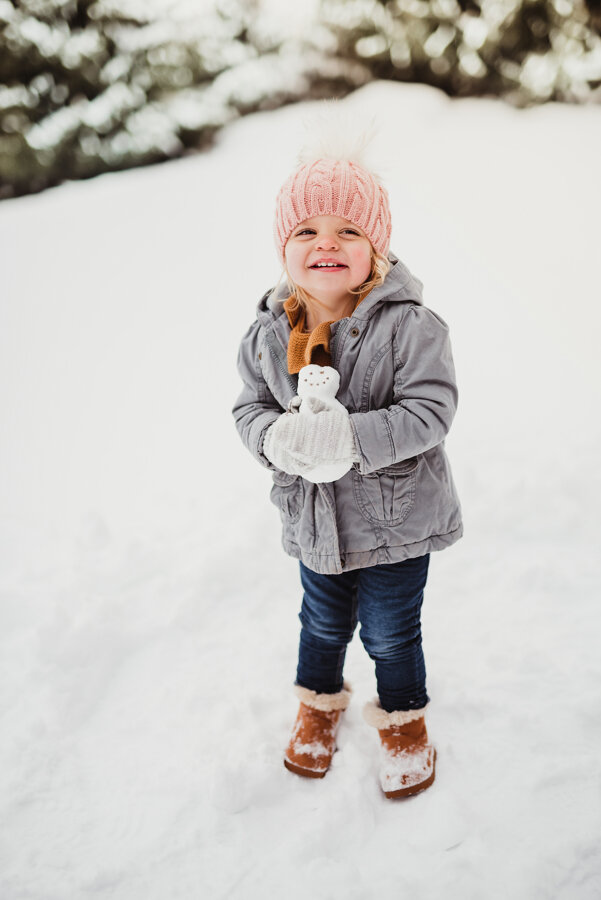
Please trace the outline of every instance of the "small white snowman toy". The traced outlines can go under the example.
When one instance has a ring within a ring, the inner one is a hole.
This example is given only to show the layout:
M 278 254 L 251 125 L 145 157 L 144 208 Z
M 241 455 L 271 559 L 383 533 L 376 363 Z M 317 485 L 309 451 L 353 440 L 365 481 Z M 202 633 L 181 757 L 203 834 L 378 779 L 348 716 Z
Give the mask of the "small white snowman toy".
M 332 367 L 311 364 L 301 369 L 298 375 L 297 395 L 290 401 L 287 412 L 268 430 L 264 444 L 264 453 L 276 466 L 291 474 L 297 474 L 314 483 L 333 482 L 344 476 L 358 459 L 355 447 L 348 411 L 335 397 L 341 383 L 339 373 Z

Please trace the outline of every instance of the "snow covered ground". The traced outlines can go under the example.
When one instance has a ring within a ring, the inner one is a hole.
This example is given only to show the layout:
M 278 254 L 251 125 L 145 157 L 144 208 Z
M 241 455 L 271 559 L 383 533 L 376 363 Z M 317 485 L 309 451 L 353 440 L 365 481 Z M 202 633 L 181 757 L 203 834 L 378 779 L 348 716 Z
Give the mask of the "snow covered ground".
M 372 667 L 357 637 L 350 648 L 346 673 L 355 690 L 331 771 L 322 782 L 302 780 L 284 770 L 281 754 L 297 707 L 293 691 L 300 597 L 296 564 L 280 550 L 278 512 L 268 503 L 269 478 L 240 445 L 229 411 L 239 388 L 234 355 L 261 293 L 280 277 L 270 233 L 274 194 L 292 166 L 310 104 L 249 117 L 224 130 L 215 149 L 206 155 L 75 184 L 1 204 L 0 465 L 1 816 L 1 900 L 196 900 L 200 898 L 416 898 L 594 900 L 601 895 L 601 765 L 598 511 L 600 499 L 599 225 L 601 121 L 598 108 L 546 106 L 521 112 L 491 100 L 452 101 L 427 87 L 372 83 L 341 103 L 359 125 L 374 116 L 381 127 L 373 149 L 392 196 L 393 249 L 426 284 L 426 302 L 450 323 L 462 398 L 448 448 L 464 507 L 466 536 L 456 547 L 433 557 L 423 618 L 431 700 L 429 727 L 438 749 L 438 777 L 431 791 L 402 803 L 385 800 L 376 782 L 377 736 L 362 720 L 361 707 L 375 692 Z

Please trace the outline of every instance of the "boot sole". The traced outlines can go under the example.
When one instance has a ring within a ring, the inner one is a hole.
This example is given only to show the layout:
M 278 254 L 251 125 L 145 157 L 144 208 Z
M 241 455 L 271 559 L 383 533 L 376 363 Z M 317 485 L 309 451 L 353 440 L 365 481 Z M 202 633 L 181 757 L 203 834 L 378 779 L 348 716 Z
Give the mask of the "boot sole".
M 433 765 L 433 770 L 431 775 L 424 781 L 418 784 L 397 790 L 393 791 L 384 791 L 385 796 L 390 799 L 399 799 L 415 795 L 425 790 L 432 785 L 435 779 L 436 750 L 434 750 Z
M 285 759 L 284 760 L 284 764 L 287 769 L 292 772 L 303 777 L 312 778 L 321 778 L 325 777 L 327 770 L 320 772 L 299 767 Z

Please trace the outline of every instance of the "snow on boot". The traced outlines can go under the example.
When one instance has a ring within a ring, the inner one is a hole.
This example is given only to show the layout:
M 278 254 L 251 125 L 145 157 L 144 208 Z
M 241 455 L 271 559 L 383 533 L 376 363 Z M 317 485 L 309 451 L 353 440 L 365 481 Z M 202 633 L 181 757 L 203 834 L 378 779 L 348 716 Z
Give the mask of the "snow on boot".
M 295 684 L 295 691 L 301 702 L 297 716 L 284 757 L 284 764 L 288 770 L 302 776 L 314 778 L 324 777 L 330 765 L 336 746 L 336 735 L 343 710 L 347 707 L 350 700 L 350 690 L 347 684 L 342 691 L 333 694 L 319 693 Z
M 424 718 L 424 709 L 386 712 L 377 701 L 365 705 L 364 717 L 368 723 L 378 729 L 381 745 L 380 785 L 387 798 L 401 798 L 421 792 L 433 783 L 435 776 L 435 765 L 436 751 L 429 741 Z

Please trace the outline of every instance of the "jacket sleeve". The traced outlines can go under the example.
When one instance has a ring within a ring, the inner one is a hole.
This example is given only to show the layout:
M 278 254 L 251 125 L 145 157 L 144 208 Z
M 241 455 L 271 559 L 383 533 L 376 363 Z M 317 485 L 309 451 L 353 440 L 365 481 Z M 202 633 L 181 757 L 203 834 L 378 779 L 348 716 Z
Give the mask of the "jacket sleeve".
M 237 366 L 244 386 L 232 410 L 234 416 L 236 427 L 244 444 L 256 459 L 265 467 L 274 470 L 275 468 L 262 452 L 264 438 L 268 427 L 279 418 L 283 411 L 271 393 L 263 377 L 259 362 L 259 348 L 260 326 L 256 321 L 242 339 L 238 355 Z
M 457 387 L 447 324 L 428 308 L 415 305 L 408 308 L 394 337 L 395 365 L 393 403 L 390 407 L 367 412 L 351 414 L 350 419 L 360 460 L 356 467 L 361 474 L 367 474 L 424 452 L 442 442 L 449 430 L 457 408 Z

